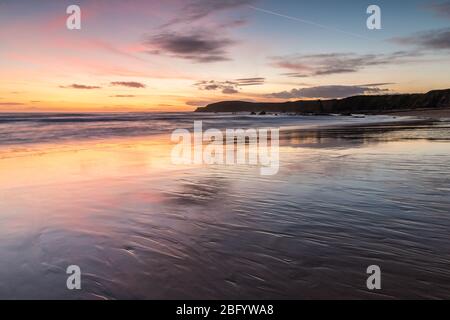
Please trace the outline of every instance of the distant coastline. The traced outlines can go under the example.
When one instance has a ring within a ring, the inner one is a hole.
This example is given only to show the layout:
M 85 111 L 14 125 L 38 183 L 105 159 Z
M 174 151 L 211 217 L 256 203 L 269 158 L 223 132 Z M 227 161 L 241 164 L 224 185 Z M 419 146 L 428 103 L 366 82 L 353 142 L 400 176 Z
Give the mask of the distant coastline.
M 197 108 L 195 112 L 226 112 L 277 113 L 318 114 L 383 114 L 404 113 L 413 111 L 426 114 L 430 110 L 438 110 L 440 116 L 448 115 L 450 111 L 450 89 L 444 90 L 434 90 L 424 94 L 406 94 L 384 95 L 366 95 L 354 96 L 342 99 L 320 100 L 304 100 L 275 103 L 260 103 L 240 101 L 224 101 Z

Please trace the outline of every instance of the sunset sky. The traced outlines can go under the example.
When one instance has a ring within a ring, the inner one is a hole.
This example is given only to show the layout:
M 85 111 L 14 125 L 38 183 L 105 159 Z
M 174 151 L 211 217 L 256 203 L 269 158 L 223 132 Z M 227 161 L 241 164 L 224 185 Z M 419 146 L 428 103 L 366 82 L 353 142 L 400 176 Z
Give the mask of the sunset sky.
M 0 0 L 0 111 L 183 111 L 221 100 L 274 101 L 342 97 L 359 94 L 426 92 L 433 89 L 450 88 L 450 1 L 426 1 L 422 0 L 390 1 L 223 0 L 99 0 L 73 1 Z M 367 7 L 372 4 L 380 5 L 382 12 L 382 30 L 370 30 L 366 27 Z M 79 5 L 82 13 L 80 30 L 67 30 L 66 25 L 66 8 L 73 4 Z

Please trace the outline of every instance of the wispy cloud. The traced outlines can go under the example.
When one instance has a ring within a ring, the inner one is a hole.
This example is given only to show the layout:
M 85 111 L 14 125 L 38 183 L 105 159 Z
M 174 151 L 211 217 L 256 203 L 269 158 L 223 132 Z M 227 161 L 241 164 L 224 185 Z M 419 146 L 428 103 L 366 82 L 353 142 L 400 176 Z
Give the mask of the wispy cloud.
M 426 5 L 426 9 L 433 11 L 435 14 L 437 16 L 445 18 L 450 18 L 450 1 L 445 1 L 443 2 L 430 4 Z
M 399 37 L 391 39 L 391 41 L 399 44 L 416 46 L 422 49 L 445 50 L 450 49 L 450 28 L 445 28 L 441 29 L 432 30 L 416 33 L 410 36 L 404 37 Z
M 206 81 L 200 81 L 194 84 L 200 90 L 212 91 L 221 90 L 223 94 L 233 94 L 238 93 L 241 87 L 248 86 L 261 85 L 265 83 L 265 78 L 259 77 L 253 78 L 243 78 L 227 81 L 218 81 L 214 80 Z
M 24 105 L 24 103 L 12 102 L 0 102 L 0 106 L 20 106 Z
M 118 81 L 117 81 L 109 83 L 113 86 L 120 86 L 132 88 L 146 88 L 146 85 L 142 83 L 138 82 L 134 82 Z
M 336 74 L 357 72 L 369 66 L 374 66 L 385 65 L 395 63 L 403 63 L 410 62 L 412 58 L 420 56 L 420 52 L 400 51 L 388 54 L 367 54 L 343 53 L 311 54 L 313 55 L 291 55 L 271 58 L 274 66 L 290 71 L 283 74 L 292 77 L 300 77 L 319 76 Z
M 339 33 L 358 38 L 367 39 L 365 40 L 370 40 L 370 38 L 364 36 L 356 33 L 350 32 L 334 27 L 329 26 L 312 21 L 284 14 L 270 10 L 265 9 L 256 7 L 251 5 L 249 5 L 249 7 L 257 11 L 276 16 L 287 19 L 293 21 L 298 22 L 316 27 L 330 31 Z
M 171 20 L 162 26 L 162 29 L 176 24 L 185 23 L 189 23 L 205 18 L 211 14 L 226 10 L 229 10 L 254 4 L 257 0 L 197 0 L 193 1 L 191 0 L 186 4 L 177 18 Z
M 99 86 L 95 86 L 79 84 L 72 84 L 70 85 L 64 86 L 60 86 L 60 88 L 80 89 L 86 90 L 101 89 L 101 87 Z
M 265 83 L 265 78 L 261 77 L 255 77 L 253 78 L 243 78 L 234 80 L 235 83 L 239 86 L 248 86 L 257 85 L 261 85 Z
M 131 98 L 136 96 L 134 95 L 113 95 L 109 97 L 120 98 Z
M 342 98 L 356 95 L 369 94 L 375 94 L 384 92 L 389 91 L 388 89 L 380 88 L 380 86 L 386 85 L 389 83 L 381 83 L 379 84 L 357 85 L 332 85 L 318 86 L 306 88 L 293 89 L 289 91 L 278 92 L 267 95 L 267 97 L 285 99 L 315 98 L 326 98 L 324 99 Z
M 212 81 L 201 81 L 196 83 L 195 85 L 199 90 L 214 91 L 220 90 L 225 94 L 234 94 L 239 92 L 237 88 L 236 84 L 230 81 L 223 81 L 223 82 L 211 80 Z
M 190 60 L 201 63 L 206 63 L 230 60 L 227 53 L 227 48 L 236 42 L 227 38 L 221 38 L 213 36 L 207 32 L 184 34 L 168 32 L 157 35 L 146 36 L 143 43 L 149 48 L 148 54 L 164 54 L 175 57 Z

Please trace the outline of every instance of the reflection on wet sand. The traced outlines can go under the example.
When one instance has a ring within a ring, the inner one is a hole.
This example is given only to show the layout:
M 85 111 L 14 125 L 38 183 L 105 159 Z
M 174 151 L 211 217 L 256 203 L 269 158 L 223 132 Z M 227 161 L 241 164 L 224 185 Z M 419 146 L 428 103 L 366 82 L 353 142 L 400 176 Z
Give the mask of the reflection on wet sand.
M 449 140 L 449 135 L 450 125 L 446 122 L 440 122 L 425 120 L 411 121 L 395 124 L 390 124 L 347 126 L 315 129 L 293 130 L 287 130 L 281 136 L 282 139 L 281 144 L 298 146 L 299 147 L 324 148 L 341 148 L 362 146 L 368 144 L 381 143 L 385 142 L 411 139 L 414 140 L 422 139 L 427 140 Z
M 275 176 L 261 176 L 256 165 L 173 166 L 170 162 L 171 145 L 165 136 L 79 144 L 61 144 L 25 151 L 9 150 L 0 161 L 0 298 L 79 298 L 102 299 L 138 298 L 291 298 L 450 298 L 450 246 L 449 185 L 450 169 L 447 127 L 443 124 L 406 129 L 352 128 L 290 133 L 281 141 L 280 172 Z M 373 293 L 366 290 L 366 267 L 372 264 L 380 265 L 383 272 L 383 291 Z M 67 291 L 65 268 L 72 264 L 80 265 L 83 274 L 82 291 Z

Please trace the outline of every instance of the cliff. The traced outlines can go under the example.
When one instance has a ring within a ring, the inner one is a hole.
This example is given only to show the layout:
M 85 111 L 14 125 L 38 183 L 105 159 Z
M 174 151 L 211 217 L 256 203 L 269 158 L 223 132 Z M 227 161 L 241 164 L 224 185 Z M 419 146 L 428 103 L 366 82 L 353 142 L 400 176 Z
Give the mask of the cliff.
M 256 103 L 240 101 L 226 101 L 210 104 L 205 107 L 197 108 L 196 112 L 257 112 L 292 113 L 314 113 L 318 114 L 323 113 L 380 113 L 392 111 L 434 108 L 450 108 L 450 89 L 444 90 L 436 90 L 423 94 L 370 95 L 355 96 L 342 99 L 324 100 L 302 100 L 290 102 L 274 103 Z

